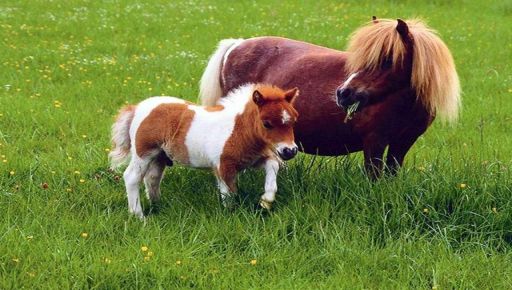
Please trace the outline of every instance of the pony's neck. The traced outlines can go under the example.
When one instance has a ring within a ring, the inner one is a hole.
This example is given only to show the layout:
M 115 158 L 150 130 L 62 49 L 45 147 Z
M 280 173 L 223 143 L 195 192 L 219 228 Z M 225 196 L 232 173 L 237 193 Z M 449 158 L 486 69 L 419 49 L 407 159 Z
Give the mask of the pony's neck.
M 265 136 L 263 126 L 262 126 L 257 105 L 253 101 L 246 104 L 244 112 L 238 116 L 233 133 L 238 143 L 236 146 L 243 149 L 243 153 L 241 159 L 246 163 L 254 162 L 255 160 L 260 158 L 266 154 L 272 149 L 272 145 Z

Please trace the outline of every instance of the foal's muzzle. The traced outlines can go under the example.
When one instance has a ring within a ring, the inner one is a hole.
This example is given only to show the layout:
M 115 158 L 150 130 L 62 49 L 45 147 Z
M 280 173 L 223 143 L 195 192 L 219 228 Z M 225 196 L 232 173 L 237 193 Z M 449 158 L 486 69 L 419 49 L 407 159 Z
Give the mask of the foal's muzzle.
M 298 151 L 298 149 L 296 145 L 292 147 L 284 147 L 278 148 L 278 150 L 277 151 L 281 159 L 286 160 L 284 161 L 292 159 L 297 153 Z

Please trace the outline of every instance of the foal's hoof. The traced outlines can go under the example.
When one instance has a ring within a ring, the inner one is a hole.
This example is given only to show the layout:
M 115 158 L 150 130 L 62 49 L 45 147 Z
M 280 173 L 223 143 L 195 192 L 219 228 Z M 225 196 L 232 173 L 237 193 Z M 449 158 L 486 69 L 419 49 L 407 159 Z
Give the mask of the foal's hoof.
M 270 211 L 272 207 L 272 202 L 269 202 L 262 199 L 261 198 L 258 205 L 263 209 Z
M 267 202 L 262 200 L 261 200 L 256 204 L 255 205 L 255 210 L 264 216 L 268 215 L 271 211 L 271 209 L 272 203 Z

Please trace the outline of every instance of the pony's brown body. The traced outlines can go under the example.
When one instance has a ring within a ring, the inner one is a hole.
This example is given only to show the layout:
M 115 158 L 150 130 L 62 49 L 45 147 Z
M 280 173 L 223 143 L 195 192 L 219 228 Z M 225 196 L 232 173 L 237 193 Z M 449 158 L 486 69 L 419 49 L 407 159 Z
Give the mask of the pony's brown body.
M 392 140 L 403 140 L 397 143 L 411 143 L 424 132 L 433 119 L 422 106 L 416 106 L 414 91 L 404 90 L 396 93 L 393 99 L 388 102 L 367 107 L 355 116 L 353 121 L 344 123 L 345 111 L 336 105 L 335 94 L 337 87 L 348 77 L 344 67 L 347 57 L 347 53 L 321 47 L 303 42 L 277 37 L 261 37 L 247 40 L 231 51 L 222 72 L 225 81 L 220 83 L 224 94 L 243 83 L 254 82 L 272 83 L 284 87 L 298 87 L 302 92 L 295 102 L 295 107 L 301 115 L 295 128 L 295 135 L 304 153 L 334 156 L 363 150 L 364 143 L 375 143 L 390 144 Z M 282 70 L 300 72 L 292 74 L 283 74 Z
M 365 92 L 363 104 L 352 120 L 345 122 L 346 110 L 337 105 L 336 92 L 354 72 L 348 68 L 353 52 L 342 52 L 299 41 L 277 37 L 261 37 L 238 41 L 225 50 L 220 64 L 219 77 L 221 90 L 225 93 L 241 84 L 249 82 L 263 82 L 285 87 L 298 87 L 302 93 L 295 101 L 295 107 L 301 116 L 295 128 L 295 136 L 300 148 L 306 153 L 324 155 L 341 155 L 363 150 L 365 158 L 365 166 L 373 178 L 380 174 L 384 151 L 388 147 L 386 163 L 393 173 L 401 165 L 406 154 L 419 136 L 423 134 L 435 118 L 436 112 L 419 100 L 417 90 L 411 82 L 412 61 L 414 52 L 412 36 L 407 29 L 401 36 L 405 43 L 401 58 L 395 62 L 401 62 L 400 67 L 389 70 L 382 69 L 382 74 L 366 74 L 370 69 L 364 68 L 355 82 L 369 84 L 362 88 L 354 88 L 355 92 Z M 202 80 L 202 92 L 206 82 L 207 68 Z M 382 58 L 392 57 L 383 48 Z M 377 69 L 380 69 L 384 60 L 378 59 Z M 397 44 L 389 50 L 396 49 Z M 213 65 L 214 55 L 210 61 Z M 211 101 L 203 98 L 203 102 Z M 400 31 L 394 31 L 398 36 Z
M 222 91 L 227 92 L 243 83 L 258 81 L 271 83 L 279 86 L 290 87 L 299 87 L 301 94 L 295 101 L 295 108 L 301 113 L 301 117 L 298 121 L 295 132 L 296 139 L 300 142 L 299 147 L 306 153 L 325 155 L 338 155 L 361 150 L 361 144 L 362 136 L 355 134 L 350 126 L 340 121 L 344 118 L 344 111 L 335 105 L 334 93 L 339 84 L 345 79 L 344 65 L 346 60 L 346 53 L 340 52 L 306 43 L 278 37 L 262 37 L 247 40 L 232 50 L 222 70 L 223 82 L 221 82 Z M 302 73 L 283 74 L 283 70 Z M 312 106 L 312 101 L 316 103 Z

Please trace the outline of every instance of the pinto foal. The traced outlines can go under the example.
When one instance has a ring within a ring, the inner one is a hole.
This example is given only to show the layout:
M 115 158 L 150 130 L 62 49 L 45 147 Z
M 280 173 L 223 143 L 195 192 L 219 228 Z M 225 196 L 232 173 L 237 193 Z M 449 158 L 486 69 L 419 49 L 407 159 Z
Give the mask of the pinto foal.
M 270 209 L 277 190 L 276 179 L 280 161 L 293 158 L 297 152 L 297 146 L 294 142 L 293 126 L 299 115 L 293 107 L 293 100 L 298 94 L 298 88 L 285 91 L 273 86 L 254 84 L 247 84 L 231 92 L 214 106 L 199 106 L 174 97 L 153 97 L 145 100 L 135 106 L 131 105 L 122 108 L 112 128 L 112 140 L 115 147 L 109 155 L 112 168 L 117 168 L 130 159 L 129 165 L 123 174 L 128 197 L 129 211 L 142 219 L 143 214 L 139 196 L 139 184 L 143 179 L 148 197 L 152 203 L 160 198 L 160 185 L 166 164 L 171 166 L 174 162 L 196 168 L 212 168 L 217 179 L 223 204 L 227 206 L 229 197 L 236 192 L 235 178 L 238 172 L 248 167 L 261 166 L 266 170 L 265 193 L 261 196 L 260 204 L 263 208 Z

